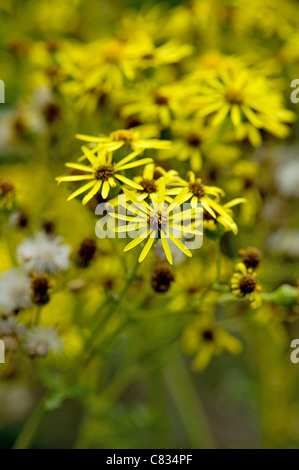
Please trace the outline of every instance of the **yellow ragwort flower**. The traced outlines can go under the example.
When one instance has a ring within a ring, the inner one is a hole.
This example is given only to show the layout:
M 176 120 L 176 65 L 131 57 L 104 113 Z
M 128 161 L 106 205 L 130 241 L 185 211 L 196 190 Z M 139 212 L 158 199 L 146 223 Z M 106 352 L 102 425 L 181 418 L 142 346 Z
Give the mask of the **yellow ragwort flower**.
M 176 188 L 168 190 L 167 195 L 177 195 L 183 186 L 188 189 L 184 198 L 183 203 L 191 199 L 191 207 L 196 207 L 197 204 L 201 203 L 204 210 L 204 220 L 206 215 L 206 220 L 209 217 L 222 224 L 227 230 L 231 230 L 236 234 L 238 230 L 237 226 L 232 217 L 232 213 L 230 208 L 238 204 L 245 202 L 245 199 L 241 198 L 237 198 L 223 205 L 220 202 L 220 197 L 225 195 L 221 188 L 213 186 L 208 186 L 203 184 L 201 178 L 197 178 L 194 172 L 190 171 L 188 174 L 189 181 L 186 181 L 181 178 L 175 181 Z
M 134 168 L 152 162 L 152 158 L 144 158 L 136 161 L 132 161 L 141 153 L 141 150 L 134 151 L 118 162 L 113 162 L 113 154 L 105 149 L 99 150 L 97 154 L 91 152 L 88 148 L 83 146 L 82 149 L 91 166 L 75 163 L 66 163 L 66 167 L 82 172 L 82 174 L 57 177 L 58 183 L 65 182 L 88 181 L 86 184 L 75 191 L 68 197 L 68 201 L 87 191 L 89 191 L 84 197 L 82 201 L 83 205 L 87 204 L 99 191 L 103 199 L 107 198 L 111 188 L 115 187 L 118 181 L 136 189 L 142 190 L 143 187 L 126 177 L 121 173 L 124 170 Z
M 261 286 L 257 283 L 256 274 L 252 268 L 247 268 L 244 263 L 240 263 L 236 265 L 235 272 L 231 279 L 231 291 L 234 296 L 243 298 L 247 299 L 250 303 L 251 308 L 255 309 L 260 307 L 262 303 L 260 294 Z
M 137 130 L 133 129 L 122 129 L 111 132 L 108 137 L 107 135 L 92 136 L 79 134 L 75 136 L 81 140 L 95 144 L 92 150 L 94 152 L 101 148 L 105 148 L 110 151 L 114 151 L 123 147 L 128 147 L 133 150 L 158 149 L 169 149 L 171 146 L 171 142 L 166 140 L 152 139 L 144 139 L 140 138 L 140 134 Z
M 137 200 L 141 201 L 148 198 L 151 194 L 156 193 L 157 195 L 159 189 L 158 182 L 159 178 L 163 178 L 166 184 L 176 179 L 177 177 L 177 173 L 175 170 L 171 170 L 167 171 L 161 167 L 157 166 L 153 163 L 145 165 L 142 176 L 138 176 L 134 178 L 135 182 L 142 186 L 143 190 L 138 191 L 139 194 Z
M 180 206 L 186 194 L 187 190 L 184 188 L 180 191 L 170 205 L 166 205 L 165 183 L 164 179 L 160 178 L 158 193 L 154 193 L 150 194 L 152 205 L 144 200 L 140 202 L 136 194 L 123 188 L 124 192 L 133 203 L 131 205 L 124 203 L 129 212 L 133 213 L 133 216 L 118 214 L 110 214 L 119 219 L 127 221 L 130 223 L 117 227 L 115 231 L 121 233 L 138 232 L 138 236 L 131 241 L 124 249 L 125 252 L 137 246 L 147 239 L 146 243 L 139 257 L 139 262 L 143 261 L 149 252 L 156 240 L 161 239 L 164 252 L 169 263 L 173 263 L 172 253 L 167 240 L 170 240 L 185 254 L 190 257 L 192 256 L 190 250 L 184 245 L 180 239 L 186 232 L 196 235 L 202 235 L 202 233 L 195 229 L 191 224 L 182 226 L 182 220 L 191 219 L 195 209 L 175 212 L 175 208 Z
M 228 121 L 232 123 L 237 140 L 249 139 L 252 145 L 257 146 L 261 145 L 262 141 L 261 135 L 259 129 L 262 129 L 280 138 L 284 138 L 288 136 L 290 132 L 290 128 L 284 124 L 292 122 L 296 119 L 295 113 L 284 108 L 281 94 L 272 88 L 264 77 L 250 72 L 246 69 L 236 71 L 224 68 L 217 72 L 220 73 L 213 78 L 209 75 L 198 87 L 198 95 L 194 97 L 194 105 L 199 107 L 198 115 L 201 117 L 208 116 L 212 117 L 210 121 L 212 126 L 219 126 Z
M 197 371 L 200 371 L 207 367 L 214 355 L 220 355 L 225 349 L 232 354 L 237 354 L 241 352 L 242 348 L 241 342 L 236 338 L 228 333 L 217 325 L 213 319 L 209 318 L 210 315 L 206 316 L 198 315 L 185 329 L 182 339 L 184 348 L 187 354 L 194 355 L 194 358 L 192 362 L 192 368 Z

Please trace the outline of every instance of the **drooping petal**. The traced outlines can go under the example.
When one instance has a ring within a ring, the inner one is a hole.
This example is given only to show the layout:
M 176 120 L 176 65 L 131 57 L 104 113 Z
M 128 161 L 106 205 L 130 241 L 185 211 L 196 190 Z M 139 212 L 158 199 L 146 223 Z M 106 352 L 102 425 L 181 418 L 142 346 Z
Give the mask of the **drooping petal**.
M 180 239 L 173 236 L 169 230 L 168 234 L 170 238 L 177 247 L 185 254 L 189 257 L 192 257 L 192 255 L 189 249 L 185 247 L 183 243 L 182 243 Z
M 173 260 L 171 251 L 166 237 L 167 237 L 166 231 L 161 234 L 161 238 L 162 246 L 164 250 L 166 257 L 168 261 L 171 265 L 173 264 Z
M 139 257 L 138 261 L 141 263 L 145 258 L 149 252 L 155 240 L 155 236 L 156 231 L 152 231 L 149 238 L 142 251 Z
M 92 190 L 83 198 L 82 203 L 84 205 L 86 205 L 92 198 L 100 189 L 102 182 L 103 181 L 97 181 L 94 186 Z
M 91 188 L 92 186 L 96 184 L 96 181 L 93 181 L 89 182 L 85 185 L 81 187 L 72 193 L 67 199 L 67 201 L 69 201 L 73 199 L 84 192 Z
M 145 240 L 147 237 L 149 233 L 149 230 L 145 230 L 142 235 L 140 235 L 134 239 L 128 244 L 125 247 L 123 251 L 126 252 L 135 247 Z

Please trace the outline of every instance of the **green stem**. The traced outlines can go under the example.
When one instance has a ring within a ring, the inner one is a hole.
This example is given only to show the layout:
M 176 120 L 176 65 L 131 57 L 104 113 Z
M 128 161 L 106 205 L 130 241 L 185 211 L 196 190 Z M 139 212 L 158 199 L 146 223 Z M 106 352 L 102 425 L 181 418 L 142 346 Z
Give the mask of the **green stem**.
M 165 375 L 167 384 L 175 404 L 180 415 L 181 420 L 184 427 L 192 448 L 207 449 L 215 448 L 207 418 L 197 392 L 194 387 L 189 372 L 186 368 L 182 358 L 178 357 L 167 369 Z
M 36 314 L 34 324 L 34 326 L 38 326 L 40 323 L 42 308 L 42 306 L 41 305 L 37 305 Z
M 216 276 L 215 283 L 218 284 L 220 283 L 221 271 L 221 266 L 222 256 L 220 244 L 220 239 L 216 239 L 218 240 L 215 240 L 216 254 Z
M 94 327 L 92 335 L 90 339 L 90 344 L 89 348 L 87 348 L 84 360 L 84 364 L 88 363 L 93 353 L 97 348 L 98 346 L 96 342 L 99 333 L 103 328 L 106 322 L 120 305 L 122 301 L 126 295 L 129 288 L 136 275 L 137 270 L 139 265 L 138 258 L 137 258 L 133 268 L 128 274 L 127 279 L 125 285 L 118 298 L 115 302 L 101 319 L 99 323 Z
M 13 241 L 13 236 L 11 228 L 7 225 L 4 229 L 2 233 L 9 253 L 12 264 L 15 266 L 17 265 L 17 261 L 16 257 L 15 248 Z
M 45 414 L 44 396 L 37 404 L 29 416 L 17 438 L 15 443 L 12 449 L 28 449 L 30 446 L 36 433 Z

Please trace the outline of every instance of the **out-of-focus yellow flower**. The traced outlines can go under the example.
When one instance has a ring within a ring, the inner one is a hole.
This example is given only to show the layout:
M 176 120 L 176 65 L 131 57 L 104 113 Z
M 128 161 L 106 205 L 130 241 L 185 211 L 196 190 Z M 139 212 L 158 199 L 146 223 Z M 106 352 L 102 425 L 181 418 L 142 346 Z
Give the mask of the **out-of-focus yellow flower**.
M 216 127 L 228 122 L 230 122 L 233 126 L 236 139 L 241 140 L 248 138 L 253 146 L 261 146 L 262 140 L 259 129 L 263 129 L 268 132 L 280 138 L 284 138 L 288 136 L 290 132 L 289 128 L 284 124 L 292 122 L 296 119 L 295 114 L 291 111 L 284 108 L 282 101 L 282 96 L 270 86 L 263 76 L 254 73 L 245 68 L 237 71 L 224 68 L 218 71 L 218 74 L 213 78 L 209 75 L 198 85 L 197 94 L 193 99 L 193 105 L 199 107 L 198 115 L 202 117 L 206 116 L 210 116 L 210 124 Z
M 205 125 L 203 119 L 189 119 L 184 121 L 180 120 L 174 122 L 171 129 L 174 137 L 172 147 L 159 155 L 160 159 L 170 158 L 174 158 L 180 161 L 189 161 L 191 169 L 195 172 L 201 170 L 203 159 L 215 161 L 226 164 L 231 160 L 235 160 L 240 154 L 239 150 L 233 146 L 220 141 L 218 137 L 218 133 L 216 129 Z
M 204 262 L 198 259 L 192 258 L 192 260 L 188 260 L 187 263 L 180 265 L 176 268 L 176 274 L 172 292 L 173 296 L 169 304 L 171 309 L 176 310 L 183 308 L 185 306 L 190 304 L 200 298 L 200 297 L 208 287 L 214 280 L 215 275 L 214 272 L 214 267 L 210 264 L 205 265 Z
M 151 67 L 156 67 L 168 64 L 174 64 L 180 62 L 184 58 L 192 54 L 193 49 L 191 45 L 187 44 L 181 44 L 177 41 L 171 40 L 157 47 L 150 38 L 146 36 L 142 39 L 140 43 L 133 43 L 129 51 L 130 55 L 136 62 L 138 67 L 143 69 Z
M 182 338 L 183 346 L 187 354 L 195 356 L 192 362 L 192 368 L 196 371 L 200 371 L 207 367 L 214 355 L 220 355 L 225 349 L 232 354 L 237 354 L 241 352 L 242 348 L 241 342 L 236 338 L 228 333 L 219 326 L 208 316 L 199 315 L 186 327 Z
M 159 123 L 162 128 L 166 128 L 170 126 L 173 116 L 181 114 L 182 110 L 181 102 L 186 92 L 184 88 L 178 83 L 171 83 L 166 86 L 154 86 L 150 83 L 142 83 L 139 87 L 135 87 L 134 92 L 127 92 L 120 97 L 121 105 L 121 115 L 125 118 L 132 116 L 136 116 L 141 119 L 142 122 Z
M 133 129 L 122 129 L 111 132 L 108 136 L 103 135 L 95 136 L 91 136 L 79 134 L 75 136 L 81 140 L 89 142 L 95 144 L 92 150 L 94 152 L 103 147 L 110 151 L 114 151 L 123 147 L 129 147 L 133 150 L 156 149 L 167 149 L 171 147 L 171 142 L 166 140 L 152 139 L 144 139 L 140 137 L 140 131 Z
M 261 290 L 261 286 L 257 283 L 256 274 L 252 268 L 247 268 L 244 263 L 238 263 L 235 269 L 235 272 L 232 277 L 231 282 L 231 288 L 233 296 L 244 298 L 249 301 L 251 308 L 255 309 L 260 307 L 262 303 L 261 298 L 259 294 Z
M 251 226 L 255 223 L 256 217 L 262 206 L 262 201 L 260 193 L 257 186 L 257 181 L 260 169 L 259 165 L 257 163 L 244 160 L 241 160 L 234 163 L 231 168 L 231 173 L 232 177 L 226 182 L 225 187 L 226 191 L 232 196 L 239 194 L 243 195 L 247 202 L 247 204 L 242 205 L 240 211 L 240 223 L 244 226 Z

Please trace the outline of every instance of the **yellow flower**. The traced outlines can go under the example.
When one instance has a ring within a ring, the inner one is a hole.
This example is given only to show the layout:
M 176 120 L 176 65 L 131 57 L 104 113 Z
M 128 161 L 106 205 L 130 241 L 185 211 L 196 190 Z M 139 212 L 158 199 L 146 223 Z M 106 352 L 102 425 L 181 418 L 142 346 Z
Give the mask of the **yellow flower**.
M 192 223 L 188 226 L 181 226 L 181 219 L 191 218 L 194 214 L 194 210 L 187 210 L 176 213 L 173 211 L 177 205 L 181 205 L 187 191 L 184 187 L 168 207 L 165 203 L 165 182 L 163 178 L 160 178 L 158 193 L 149 195 L 152 202 L 152 206 L 145 201 L 139 202 L 137 194 L 123 188 L 124 192 L 133 203 L 130 205 L 126 204 L 125 206 L 134 216 L 118 214 L 111 214 L 115 217 L 129 222 L 129 224 L 117 227 L 115 231 L 120 233 L 123 232 L 137 232 L 140 234 L 130 242 L 124 249 L 125 252 L 137 246 L 147 239 L 145 246 L 143 248 L 139 257 L 139 262 L 143 261 L 157 239 L 161 239 L 163 249 L 169 264 L 173 263 L 172 254 L 168 242 L 170 240 L 185 254 L 190 257 L 192 256 L 191 252 L 182 242 L 177 236 L 183 237 L 182 231 L 190 233 L 194 235 L 203 235 L 199 231 L 192 227 Z
M 170 141 L 165 140 L 153 139 L 144 139 L 140 138 L 139 132 L 133 129 L 121 129 L 112 132 L 107 136 L 103 135 L 95 136 L 91 136 L 79 134 L 75 136 L 81 140 L 89 142 L 95 144 L 95 146 L 92 150 L 93 152 L 103 147 L 110 151 L 114 151 L 123 147 L 129 147 L 133 150 L 143 149 L 168 149 L 171 145 Z
M 170 126 L 172 120 L 174 115 L 181 113 L 182 108 L 181 101 L 185 93 L 185 90 L 180 83 L 172 83 L 166 86 L 156 87 L 148 83 L 142 83 L 139 87 L 135 87 L 134 92 L 123 92 L 119 99 L 122 103 L 121 110 L 121 116 L 125 118 L 132 116 L 136 116 L 141 119 L 142 122 L 153 123 L 159 123 L 163 129 Z
M 247 136 L 253 146 L 261 146 L 262 140 L 259 129 L 263 129 L 272 134 L 280 138 L 285 138 L 291 132 L 285 123 L 293 122 L 296 118 L 295 114 L 291 111 L 284 108 L 281 95 L 271 87 L 264 77 L 248 71 L 247 69 L 239 70 L 223 68 L 216 73 L 214 78 L 207 74 L 207 80 L 203 79 L 201 84 L 198 85 L 198 94 L 194 99 L 193 105 L 199 106 L 198 116 L 202 117 L 207 116 L 211 116 L 211 126 L 219 126 L 228 121 L 232 123 L 237 140 L 244 140 Z
M 218 132 L 215 128 L 205 125 L 203 119 L 192 119 L 175 121 L 172 126 L 172 132 L 174 136 L 173 144 L 170 149 L 163 152 L 158 156 L 161 160 L 168 158 L 175 158 L 180 161 L 189 161 L 191 169 L 198 172 L 202 167 L 203 159 L 212 160 L 221 163 L 236 159 L 240 153 L 237 148 L 219 141 L 217 136 Z
M 131 58 L 135 60 L 138 68 L 145 69 L 151 67 L 158 67 L 162 65 L 178 63 L 183 59 L 191 54 L 193 49 L 191 45 L 187 44 L 181 44 L 175 40 L 171 40 L 161 45 L 157 46 L 153 43 L 152 39 L 147 36 L 143 35 L 139 44 L 134 41 L 128 49 Z
M 138 201 L 141 201 L 149 197 L 153 193 L 157 194 L 159 189 L 158 184 L 158 179 L 163 178 L 166 184 L 171 181 L 175 180 L 177 177 L 177 173 L 175 170 L 171 170 L 167 171 L 161 167 L 157 166 L 151 162 L 144 167 L 143 175 L 134 178 L 134 181 L 139 184 L 143 188 L 138 196 Z
M 88 181 L 86 184 L 75 191 L 68 197 L 68 201 L 87 191 L 89 191 L 84 197 L 82 201 L 84 206 L 100 191 L 103 199 L 107 198 L 111 188 L 116 186 L 117 180 L 133 188 L 141 190 L 143 188 L 120 173 L 124 170 L 134 168 L 143 165 L 147 163 L 152 162 L 152 158 L 145 158 L 137 161 L 133 161 L 142 151 L 136 150 L 128 155 L 120 161 L 116 163 L 112 161 L 113 155 L 105 149 L 99 150 L 97 154 L 91 152 L 88 148 L 83 146 L 82 149 L 91 166 L 84 165 L 77 163 L 66 163 L 66 167 L 82 172 L 82 174 L 57 177 L 58 183 L 65 182 Z
M 244 263 L 240 263 L 236 265 L 236 270 L 231 279 L 231 290 L 233 295 L 237 297 L 241 297 L 247 299 L 250 303 L 251 308 L 255 309 L 260 307 L 262 303 L 260 295 L 261 287 L 257 282 L 256 278 L 256 274 L 252 268 L 247 268 Z
M 203 227 L 208 230 L 213 231 L 217 230 L 217 226 L 216 222 L 220 223 L 224 227 L 225 231 L 232 231 L 236 236 L 238 233 L 238 228 L 237 224 L 233 221 L 233 213 L 231 208 L 237 205 L 248 202 L 245 198 L 236 198 L 222 205 L 221 206 L 222 210 L 222 214 L 218 213 L 216 207 L 214 210 L 216 214 L 216 218 L 212 217 L 210 213 L 204 210 L 203 215 Z M 226 215 L 223 214 L 226 213 Z
M 196 258 L 192 258 L 192 260 L 187 259 L 187 262 L 179 264 L 176 269 L 176 276 L 173 288 L 173 297 L 169 305 L 172 310 L 178 310 L 183 308 L 184 306 L 192 304 L 198 300 L 206 290 L 213 282 L 215 276 L 213 264 L 206 264 L 200 259 Z
M 195 207 L 198 203 L 202 204 L 204 211 L 204 218 L 208 219 L 209 216 L 222 224 L 227 230 L 231 230 L 236 234 L 238 230 L 236 224 L 232 218 L 230 208 L 240 203 L 245 202 L 244 198 L 238 198 L 223 205 L 219 204 L 220 196 L 224 196 L 224 192 L 220 188 L 213 186 L 208 186 L 203 184 L 201 178 L 196 178 L 195 173 L 191 171 L 187 173 L 190 180 L 186 181 L 180 178 L 181 179 L 175 181 L 176 188 L 170 189 L 167 193 L 167 195 L 177 195 L 183 186 L 188 189 L 184 198 L 183 203 L 191 199 L 191 207 Z
M 134 78 L 135 74 L 133 61 L 129 57 L 127 44 L 116 38 L 109 38 L 108 40 L 102 41 L 96 41 L 89 44 L 85 51 L 86 56 L 85 60 L 85 64 L 87 72 L 86 77 L 86 85 L 90 88 L 97 87 L 99 83 L 104 84 L 110 89 L 121 87 L 125 78 L 131 80 Z
M 241 352 L 242 348 L 241 342 L 236 338 L 228 333 L 218 326 L 210 316 L 205 316 L 199 315 L 186 327 L 182 338 L 183 346 L 187 354 L 195 356 L 192 362 L 192 366 L 194 370 L 199 371 L 207 367 L 214 355 L 219 355 L 225 350 L 229 351 L 232 354 L 237 354 Z

